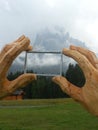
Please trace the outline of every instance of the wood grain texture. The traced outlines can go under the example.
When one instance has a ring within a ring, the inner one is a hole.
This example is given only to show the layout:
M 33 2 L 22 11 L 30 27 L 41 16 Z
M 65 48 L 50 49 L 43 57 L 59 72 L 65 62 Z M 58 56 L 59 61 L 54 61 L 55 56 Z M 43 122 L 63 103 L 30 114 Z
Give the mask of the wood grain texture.
M 36 75 L 34 74 L 23 74 L 16 79 L 12 81 L 9 81 L 6 77 L 8 71 L 12 63 L 19 54 L 24 51 L 28 51 L 32 49 L 31 45 L 30 47 L 30 42 L 29 38 L 23 35 L 24 36 L 22 36 L 15 41 L 4 46 L 5 47 L 1 50 L 0 55 L 0 98 L 4 97 L 12 93 L 17 89 L 25 86 L 33 80 L 36 80 Z
M 71 57 L 78 62 L 79 65 L 83 71 L 86 81 L 83 87 L 81 88 L 78 87 L 69 82 L 66 78 L 60 76 L 54 77 L 53 76 L 53 81 L 59 85 L 63 91 L 69 95 L 76 101 L 80 103 L 91 113 L 96 116 L 98 116 L 98 60 L 95 54 L 91 51 L 84 48 L 74 46 L 70 46 L 70 48 L 68 49 L 64 48 L 63 50 L 63 54 L 67 56 Z

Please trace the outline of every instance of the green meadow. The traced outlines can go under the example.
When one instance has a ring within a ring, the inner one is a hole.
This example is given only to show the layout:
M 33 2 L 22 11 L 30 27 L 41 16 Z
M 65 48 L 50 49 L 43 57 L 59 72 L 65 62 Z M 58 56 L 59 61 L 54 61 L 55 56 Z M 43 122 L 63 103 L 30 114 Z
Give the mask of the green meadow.
M 98 118 L 93 116 L 86 111 L 80 105 L 69 98 L 70 99 L 49 99 L 31 100 L 12 101 L 0 101 L 0 130 L 98 130 Z

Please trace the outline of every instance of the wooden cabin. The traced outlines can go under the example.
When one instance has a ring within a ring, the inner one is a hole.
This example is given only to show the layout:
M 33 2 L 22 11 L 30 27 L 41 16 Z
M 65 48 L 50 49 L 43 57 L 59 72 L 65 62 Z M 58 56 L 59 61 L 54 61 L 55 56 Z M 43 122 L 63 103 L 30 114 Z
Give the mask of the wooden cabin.
M 10 95 L 3 98 L 2 100 L 22 100 L 24 95 L 24 94 L 23 90 L 18 90 L 14 92 L 12 92 L 14 93 Z

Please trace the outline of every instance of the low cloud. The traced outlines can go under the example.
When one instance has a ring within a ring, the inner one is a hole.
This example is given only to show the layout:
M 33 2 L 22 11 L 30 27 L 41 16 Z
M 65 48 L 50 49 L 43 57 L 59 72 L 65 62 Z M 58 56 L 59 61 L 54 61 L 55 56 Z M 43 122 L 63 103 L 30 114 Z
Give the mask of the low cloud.
M 24 34 L 30 38 L 32 45 L 34 42 L 34 40 L 39 31 L 47 27 L 49 28 L 51 27 L 52 28 L 57 25 L 61 27 L 62 26 L 65 28 L 66 32 L 69 32 L 71 36 L 75 38 L 85 42 L 90 49 L 96 52 L 97 52 L 98 48 L 97 44 L 98 40 L 97 36 L 98 32 L 97 26 L 98 20 L 98 1 L 96 0 L 73 0 L 75 1 L 70 0 L 66 1 L 66 0 L 27 0 L 14 0 L 16 1 L 10 0 L 0 0 L 0 48 L 6 44 L 7 43 L 11 42 L 21 35 Z
M 29 37 L 31 41 L 31 45 L 33 45 L 34 50 L 41 51 L 62 51 L 62 48 L 66 47 L 68 48 L 71 44 L 84 47 L 87 47 L 97 53 L 98 53 L 98 36 L 97 38 L 98 30 L 98 1 L 96 0 L 43 0 L 20 0 L 14 0 L 16 1 L 10 0 L 0 0 L 0 49 L 7 43 L 9 43 L 13 41 L 23 34 Z M 52 64 L 56 65 L 59 63 L 59 59 L 55 56 L 51 56 L 51 58 L 45 55 L 41 58 L 37 56 L 35 57 L 37 63 L 43 66 L 48 66 L 48 64 Z M 23 60 L 25 56 L 25 55 L 21 54 L 14 62 L 14 66 L 15 64 L 23 66 Z M 68 58 L 69 59 L 64 58 L 64 63 L 68 64 L 70 62 L 74 63 L 73 62 L 73 60 Z M 33 64 L 28 61 L 30 66 Z M 46 59 L 45 61 L 43 60 Z
M 56 29 L 52 30 L 46 29 L 38 34 L 35 40 L 35 42 L 33 46 L 33 50 L 38 52 L 42 51 L 47 52 L 59 52 L 59 54 L 47 53 L 27 53 L 27 70 L 33 69 L 34 72 L 41 73 L 39 72 L 59 73 L 60 71 L 60 65 L 62 61 L 63 63 L 63 69 L 67 70 L 65 69 L 68 67 L 69 63 L 73 63 L 74 65 L 75 61 L 71 58 L 67 57 L 63 55 L 63 60 L 61 60 L 61 53 L 63 48 L 65 47 L 69 48 L 70 45 L 73 44 L 77 46 L 86 47 L 84 42 L 82 42 L 76 39 L 72 38 L 68 32 L 66 34 L 63 27 L 63 31 L 59 26 L 59 29 Z M 22 70 L 24 69 L 25 57 L 25 52 L 21 54 L 20 54 L 16 60 L 14 61 L 13 66 L 21 66 L 15 68 Z

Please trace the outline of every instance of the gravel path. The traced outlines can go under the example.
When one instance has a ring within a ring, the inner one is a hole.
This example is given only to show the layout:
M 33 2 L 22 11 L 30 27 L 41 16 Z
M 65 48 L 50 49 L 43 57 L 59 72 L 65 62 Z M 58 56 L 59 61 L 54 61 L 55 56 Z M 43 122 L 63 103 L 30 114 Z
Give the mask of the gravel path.
M 0 108 L 38 108 L 49 107 L 56 106 L 54 105 L 39 105 L 33 106 L 29 105 L 31 106 L 0 106 Z

